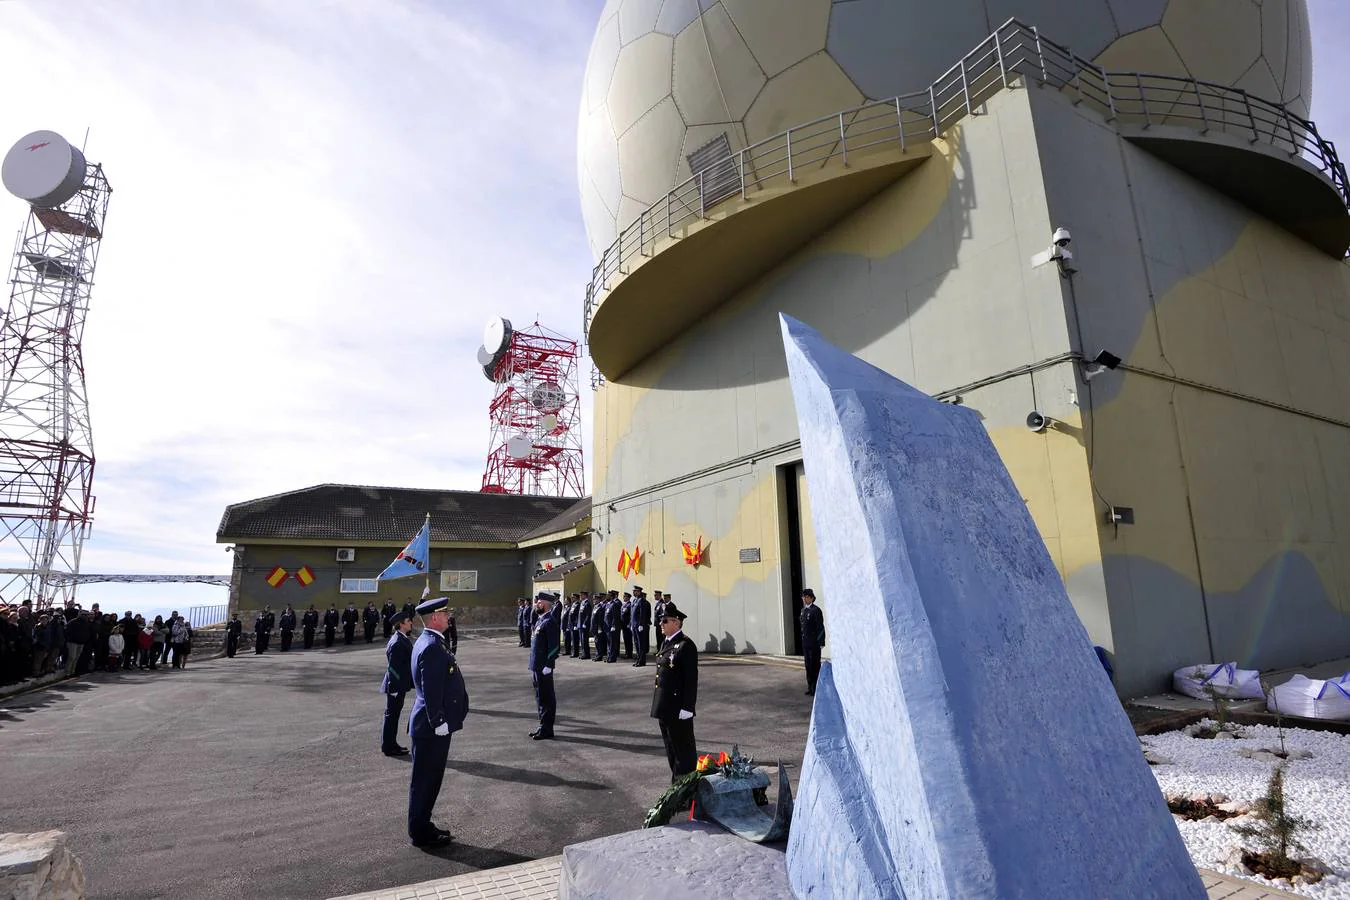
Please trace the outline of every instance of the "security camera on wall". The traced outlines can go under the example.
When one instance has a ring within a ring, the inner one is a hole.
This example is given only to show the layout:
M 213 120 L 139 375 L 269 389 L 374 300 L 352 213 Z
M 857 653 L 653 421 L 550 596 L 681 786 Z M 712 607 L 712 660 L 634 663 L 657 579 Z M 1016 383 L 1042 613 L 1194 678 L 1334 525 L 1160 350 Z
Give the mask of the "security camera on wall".
M 1077 268 L 1074 263 L 1074 255 L 1068 248 L 1072 241 L 1072 237 L 1069 231 L 1062 227 L 1057 227 L 1052 234 L 1051 238 L 1052 242 L 1048 249 L 1031 257 L 1032 268 L 1037 268 L 1053 261 L 1059 265 L 1061 275 L 1068 276 L 1077 272 Z

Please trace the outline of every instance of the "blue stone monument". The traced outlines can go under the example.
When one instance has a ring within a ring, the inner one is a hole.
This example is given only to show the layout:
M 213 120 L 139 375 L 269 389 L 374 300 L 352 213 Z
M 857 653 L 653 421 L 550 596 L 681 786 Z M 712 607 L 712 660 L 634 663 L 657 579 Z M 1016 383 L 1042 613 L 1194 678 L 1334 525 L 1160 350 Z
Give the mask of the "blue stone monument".
M 1095 898 L 1202 900 L 1207 895 L 1129 724 L 1020 495 L 975 412 L 941 403 L 833 346 L 808 327 L 784 315 L 782 326 L 801 439 L 834 659 L 821 671 L 787 851 L 788 877 L 797 898 L 905 898 L 909 900 Z

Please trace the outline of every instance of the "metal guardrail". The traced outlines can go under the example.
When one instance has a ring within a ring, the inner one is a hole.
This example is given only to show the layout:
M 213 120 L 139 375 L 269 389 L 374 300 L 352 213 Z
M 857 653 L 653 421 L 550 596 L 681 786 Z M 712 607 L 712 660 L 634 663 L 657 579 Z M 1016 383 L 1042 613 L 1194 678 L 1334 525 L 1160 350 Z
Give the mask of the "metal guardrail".
M 226 621 L 228 617 L 228 603 L 218 605 L 194 606 L 189 608 L 187 617 L 190 625 L 194 628 L 198 628 L 206 626 L 220 624 Z
M 594 268 L 583 309 L 583 334 L 588 335 L 593 314 L 613 278 L 627 274 L 633 262 L 654 252 L 655 243 L 694 221 L 707 218 L 713 207 L 734 197 L 745 199 L 766 188 L 796 182 L 803 173 L 820 169 L 837 159 L 847 167 L 850 158 L 887 145 L 904 151 L 910 142 L 933 140 L 967 117 L 992 96 L 1019 80 L 1060 89 L 1100 111 L 1108 121 L 1141 126 L 1167 125 L 1242 136 L 1251 143 L 1265 143 L 1319 167 L 1350 206 L 1350 181 L 1332 143 L 1321 138 L 1312 122 L 1290 112 L 1283 106 L 1223 85 L 1173 76 L 1110 72 L 1042 36 L 1037 29 L 1012 18 L 923 91 L 869 103 L 809 122 L 754 144 L 695 173 L 625 227 Z

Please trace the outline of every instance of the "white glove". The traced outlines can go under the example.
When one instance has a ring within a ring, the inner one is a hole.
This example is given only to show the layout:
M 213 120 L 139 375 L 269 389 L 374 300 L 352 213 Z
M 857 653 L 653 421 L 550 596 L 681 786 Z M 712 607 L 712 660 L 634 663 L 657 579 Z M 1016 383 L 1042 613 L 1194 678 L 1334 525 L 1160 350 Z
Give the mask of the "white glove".
M 553 670 L 548 667 L 542 669 L 541 674 L 546 675 L 551 675 Z
M 434 732 L 436 736 L 446 736 L 450 734 L 448 723 L 444 722 L 437 726 Z
M 694 718 L 694 713 L 690 711 L 681 709 L 679 713 L 678 718 L 681 720 L 686 720 Z

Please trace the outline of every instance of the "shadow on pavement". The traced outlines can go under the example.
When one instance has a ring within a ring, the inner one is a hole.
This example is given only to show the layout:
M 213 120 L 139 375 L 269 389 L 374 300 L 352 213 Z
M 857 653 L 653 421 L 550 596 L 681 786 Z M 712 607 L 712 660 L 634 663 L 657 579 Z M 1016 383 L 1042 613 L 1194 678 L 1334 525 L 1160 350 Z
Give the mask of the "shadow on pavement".
M 526 784 L 542 787 L 574 788 L 584 790 L 609 790 L 609 785 L 594 782 L 567 780 L 548 772 L 534 769 L 513 767 L 478 761 L 451 759 L 447 764 L 447 768 L 469 775 L 516 784 Z

